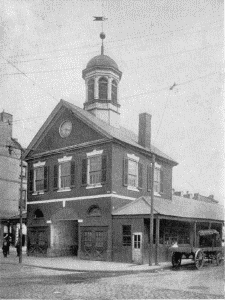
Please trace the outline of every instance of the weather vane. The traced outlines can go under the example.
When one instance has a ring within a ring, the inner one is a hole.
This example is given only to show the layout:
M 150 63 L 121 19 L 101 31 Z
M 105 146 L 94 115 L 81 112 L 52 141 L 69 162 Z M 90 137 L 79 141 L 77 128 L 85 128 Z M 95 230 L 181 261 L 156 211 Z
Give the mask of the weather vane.
M 102 23 L 102 32 L 100 34 L 100 38 L 102 39 L 101 54 L 102 56 L 104 53 L 104 45 L 103 40 L 104 40 L 106 36 L 104 32 L 103 27 L 104 21 L 108 19 L 108 18 L 105 17 L 103 11 L 103 1 L 102 3 L 102 16 L 93 16 L 94 20 L 92 21 L 101 21 Z

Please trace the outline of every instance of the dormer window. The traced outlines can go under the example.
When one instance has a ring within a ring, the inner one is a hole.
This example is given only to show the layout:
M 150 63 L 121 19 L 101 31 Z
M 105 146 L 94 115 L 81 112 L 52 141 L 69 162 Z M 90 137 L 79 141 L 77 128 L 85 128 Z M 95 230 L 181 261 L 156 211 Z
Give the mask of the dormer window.
M 94 98 L 94 86 L 95 82 L 94 84 L 94 79 L 90 79 L 88 82 L 88 101 L 92 101 Z
M 112 82 L 112 95 L 111 96 L 112 102 L 116 103 L 117 101 L 117 83 L 114 79 Z
M 108 98 L 108 81 L 105 77 L 101 77 L 99 80 L 99 99 L 102 100 L 107 100 Z

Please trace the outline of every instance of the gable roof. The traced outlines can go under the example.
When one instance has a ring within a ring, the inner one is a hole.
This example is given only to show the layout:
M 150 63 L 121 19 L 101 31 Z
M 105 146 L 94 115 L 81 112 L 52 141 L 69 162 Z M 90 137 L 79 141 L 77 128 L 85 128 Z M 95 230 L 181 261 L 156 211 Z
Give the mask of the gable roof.
M 222 205 L 216 204 L 204 203 L 200 201 L 185 198 L 176 196 L 173 196 L 172 200 L 156 197 L 154 199 L 154 214 L 157 214 L 167 216 L 179 217 L 183 218 L 204 219 L 215 220 L 220 221 L 224 221 L 224 209 Z M 143 215 L 150 214 L 151 202 L 151 197 L 147 196 L 143 196 L 113 212 L 112 215 Z
M 174 165 L 177 165 L 178 163 L 170 157 L 161 151 L 155 146 L 151 145 L 151 150 L 150 148 L 146 148 L 138 144 L 138 136 L 131 131 L 121 126 L 118 128 L 114 127 L 100 119 L 96 117 L 92 114 L 69 102 L 61 99 L 57 106 L 55 108 L 47 119 L 34 138 L 30 144 L 25 152 L 24 157 L 26 157 L 30 151 L 34 146 L 46 129 L 47 127 L 62 107 L 64 107 L 72 111 L 72 113 L 85 122 L 85 123 L 104 135 L 109 138 L 113 138 L 146 151 L 150 153 L 154 153 L 154 154 L 163 158 L 167 160 Z

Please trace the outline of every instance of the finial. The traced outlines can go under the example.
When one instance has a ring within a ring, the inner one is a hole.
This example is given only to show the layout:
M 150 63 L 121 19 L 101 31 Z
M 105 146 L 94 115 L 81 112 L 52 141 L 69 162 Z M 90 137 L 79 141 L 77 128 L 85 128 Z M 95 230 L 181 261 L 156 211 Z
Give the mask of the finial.
M 101 53 L 101 55 L 104 55 L 104 45 L 103 40 L 104 40 L 106 36 L 104 32 L 102 32 L 100 33 L 100 37 L 102 40 Z

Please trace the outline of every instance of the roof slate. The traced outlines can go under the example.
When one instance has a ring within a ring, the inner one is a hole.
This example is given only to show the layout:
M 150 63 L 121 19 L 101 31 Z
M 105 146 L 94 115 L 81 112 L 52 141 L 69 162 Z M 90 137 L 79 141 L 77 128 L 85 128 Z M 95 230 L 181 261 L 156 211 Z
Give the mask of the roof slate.
M 221 221 L 224 221 L 224 209 L 222 205 L 216 204 L 205 203 L 200 201 L 184 198 L 183 197 L 173 196 L 172 200 L 156 197 L 154 199 L 154 214 L 158 214 L 168 216 L 179 217 L 184 218 L 205 219 Z M 143 215 L 150 214 L 151 201 L 151 197 L 143 196 L 121 208 L 117 210 L 112 213 L 114 215 Z
M 77 111 L 85 120 L 89 120 L 93 124 L 99 128 L 112 137 L 128 144 L 139 148 L 148 152 L 153 153 L 171 162 L 175 165 L 179 164 L 173 159 L 161 151 L 156 147 L 153 145 L 151 145 L 151 150 L 148 148 L 143 147 L 139 144 L 138 143 L 138 137 L 136 134 L 129 130 L 121 126 L 117 128 L 112 126 L 109 124 L 96 117 L 90 113 L 64 100 L 61 100 L 62 102 L 67 108 L 72 110 L 76 115 Z

